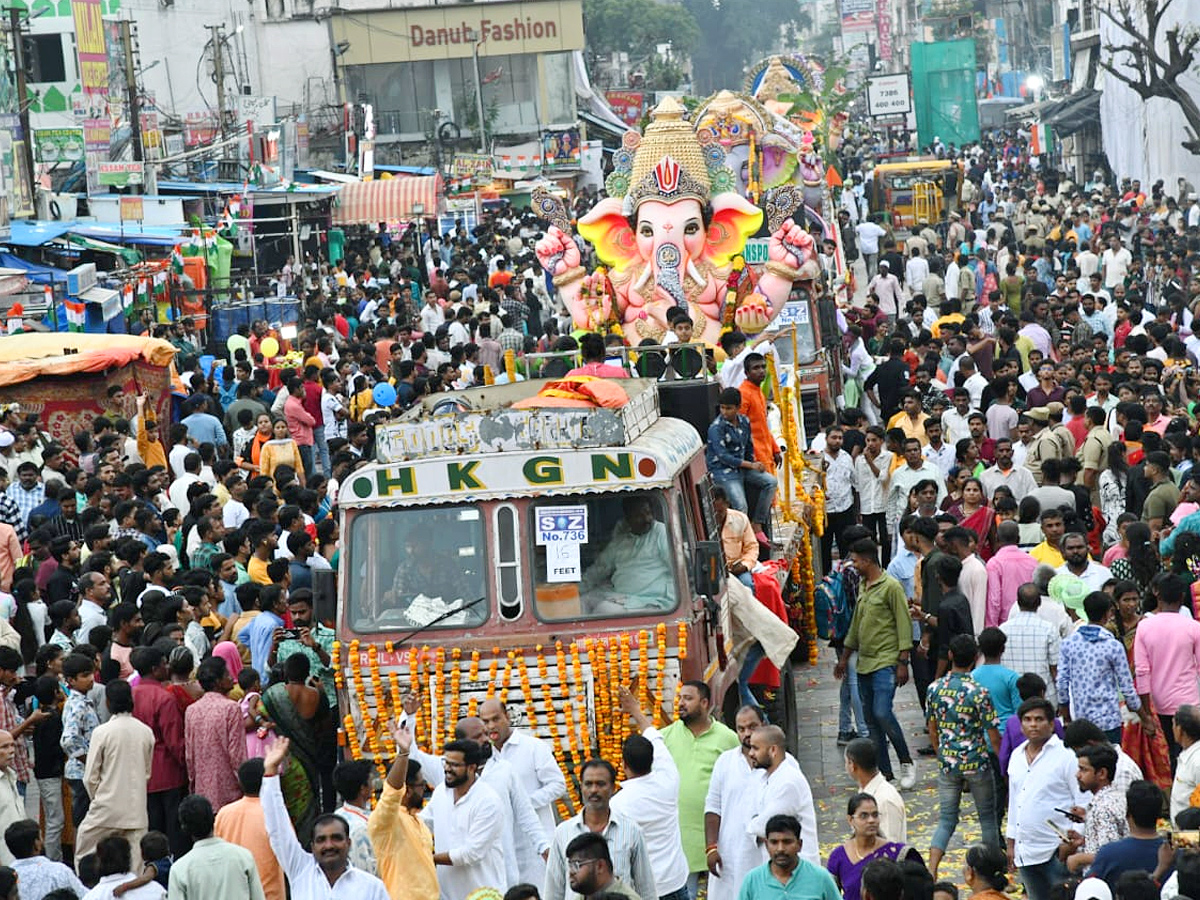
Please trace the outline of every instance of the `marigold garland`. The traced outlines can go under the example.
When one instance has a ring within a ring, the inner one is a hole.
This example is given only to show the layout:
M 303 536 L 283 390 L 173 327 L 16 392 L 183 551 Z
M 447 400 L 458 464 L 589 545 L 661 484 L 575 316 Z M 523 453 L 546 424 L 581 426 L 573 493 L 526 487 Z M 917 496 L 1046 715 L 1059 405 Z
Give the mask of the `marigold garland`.
M 517 654 L 516 664 L 522 699 L 525 706 L 529 728 L 536 732 L 539 723 L 530 679 L 524 653 Z M 549 718 L 548 727 L 553 733 L 554 729 L 553 710 L 553 704 L 544 676 L 541 680 Z M 544 672 L 544 662 L 542 668 Z
M 442 699 L 441 710 L 437 721 L 431 721 L 431 733 L 435 744 L 433 752 L 438 753 L 441 745 L 451 740 L 453 725 L 445 724 L 449 718 L 448 704 L 445 703 L 446 683 L 446 673 L 445 668 L 446 652 L 444 647 L 437 647 L 434 653 L 434 667 L 430 677 L 430 690 L 436 689 L 438 697 Z
M 493 656 L 489 663 L 489 666 L 487 679 L 488 683 L 486 699 L 491 699 L 495 698 L 497 691 L 497 676 L 499 661 L 499 647 L 493 647 L 492 652 Z
M 680 621 L 677 627 L 678 653 L 678 657 L 681 661 L 687 659 L 688 626 L 685 621 Z
M 506 660 L 501 683 L 499 690 L 499 698 L 502 705 L 507 706 L 509 689 L 515 654 L 513 650 L 509 650 L 506 655 Z
M 571 657 L 572 685 L 575 690 L 576 701 L 580 710 L 580 720 L 579 747 L 590 748 L 590 734 L 588 727 L 586 712 L 587 707 L 582 674 L 580 647 L 578 641 L 572 641 L 569 646 Z M 569 695 L 569 688 L 564 684 L 564 693 Z
M 649 682 L 649 632 L 644 629 L 639 631 L 637 635 L 638 653 L 638 672 L 637 679 L 639 703 L 644 707 L 650 707 L 653 697 Z
M 452 741 L 459 714 L 460 691 L 462 671 L 460 663 L 461 659 L 461 649 L 455 646 L 451 652 L 451 677 L 450 697 L 447 712 L 447 729 L 446 734 L 447 742 Z
M 654 712 L 653 719 L 657 727 L 664 724 L 665 716 L 663 710 L 664 668 L 667 657 L 666 638 L 666 624 L 659 622 L 656 627 L 656 671 L 657 675 L 654 696 Z
M 352 759 L 356 760 L 361 759 L 362 755 L 361 747 L 357 735 L 354 720 L 352 715 L 348 714 L 343 718 L 343 725 L 345 736 L 347 749 Z
M 343 688 L 343 674 L 341 666 L 341 642 L 335 640 L 332 644 L 330 665 L 333 670 L 335 687 L 339 690 Z
M 481 656 L 479 650 L 472 650 L 470 660 L 470 665 L 468 673 L 468 682 L 473 683 L 478 682 L 480 660 Z

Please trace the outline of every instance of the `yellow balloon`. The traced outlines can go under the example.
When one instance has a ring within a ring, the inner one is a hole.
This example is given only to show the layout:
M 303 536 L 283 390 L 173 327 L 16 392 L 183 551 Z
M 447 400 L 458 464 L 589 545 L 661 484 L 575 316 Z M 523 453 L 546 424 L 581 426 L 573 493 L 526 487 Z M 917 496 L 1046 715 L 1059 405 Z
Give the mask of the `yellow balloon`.
M 267 337 L 262 342 L 260 346 L 261 351 L 265 359 L 271 359 L 278 355 L 280 348 L 278 341 L 272 337 Z

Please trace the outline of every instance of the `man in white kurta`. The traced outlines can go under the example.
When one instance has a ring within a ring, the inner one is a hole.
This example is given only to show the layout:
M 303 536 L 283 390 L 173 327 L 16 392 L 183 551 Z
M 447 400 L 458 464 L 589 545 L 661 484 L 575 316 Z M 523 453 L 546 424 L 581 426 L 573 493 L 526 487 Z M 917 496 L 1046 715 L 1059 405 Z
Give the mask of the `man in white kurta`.
M 636 822 L 643 832 L 647 851 L 655 876 L 657 898 L 667 898 L 686 888 L 690 871 L 683 851 L 678 812 L 679 772 L 661 735 L 641 708 L 635 696 L 626 687 L 620 687 L 619 692 L 622 710 L 631 716 L 641 735 L 628 738 L 623 748 L 624 780 L 622 788 L 609 802 L 613 811 Z M 644 753 L 639 754 L 637 744 L 645 749 L 645 743 L 634 737 L 639 737 L 650 744 L 650 758 L 646 761 Z
M 509 886 L 502 839 L 504 816 L 502 801 L 493 789 L 479 779 L 480 747 L 473 741 L 451 741 L 444 749 L 444 779 L 420 814 L 434 835 L 434 853 L 441 900 L 465 900 L 470 893 L 480 888 L 494 888 L 503 894 Z
M 709 852 L 707 862 L 711 873 L 708 883 L 708 900 L 736 900 L 740 885 L 748 872 L 761 864 L 761 852 L 755 839 L 747 829 L 754 810 L 747 798 L 757 795 L 763 772 L 754 769 L 750 757 L 750 739 L 754 730 L 764 724 L 759 711 L 752 707 L 744 707 L 737 714 L 735 723 L 740 746 L 721 753 L 713 766 L 705 805 L 705 844 L 716 843 L 716 853 Z M 716 828 L 715 842 L 712 834 Z
M 520 870 L 520 860 L 540 859 L 550 846 L 549 837 L 509 763 L 493 757 L 488 759 L 481 767 L 480 780 L 493 789 L 501 800 L 503 824 L 502 839 L 507 876 L 509 885 L 521 883 L 526 880 Z M 420 764 L 422 775 L 434 789 L 444 782 L 444 762 L 442 757 L 425 753 L 414 745 L 410 750 L 410 758 Z M 476 717 L 463 717 L 455 726 L 455 739 L 476 741 L 490 751 L 491 747 L 487 743 L 482 721 Z M 401 727 L 405 725 L 407 719 L 401 719 Z
M 479 715 L 493 747 L 493 755 L 509 764 L 512 768 L 519 786 L 526 794 L 542 825 L 544 836 L 552 838 L 556 825 L 554 802 L 566 795 L 566 782 L 549 745 L 529 732 L 512 730 L 505 706 L 495 699 L 480 704 Z M 518 844 L 518 867 L 523 883 L 542 884 L 545 878 L 545 862 L 539 852 L 534 852 L 532 844 Z
M 820 852 L 814 803 L 811 789 L 797 762 L 786 752 L 784 732 L 778 726 L 768 725 L 756 729 L 751 736 L 750 756 L 756 769 L 767 776 L 758 783 L 758 792 L 750 797 L 754 813 L 747 825 L 747 832 L 755 838 L 760 848 L 760 865 L 769 861 L 766 843 L 766 824 L 774 815 L 791 815 L 801 823 L 801 857 L 820 866 Z

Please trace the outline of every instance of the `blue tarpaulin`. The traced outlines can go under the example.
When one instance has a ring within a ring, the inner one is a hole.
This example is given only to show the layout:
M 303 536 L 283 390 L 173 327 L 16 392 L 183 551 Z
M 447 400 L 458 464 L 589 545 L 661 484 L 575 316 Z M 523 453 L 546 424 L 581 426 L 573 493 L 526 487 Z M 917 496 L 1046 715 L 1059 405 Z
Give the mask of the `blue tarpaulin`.
M 56 221 L 42 221 L 22 219 L 14 219 L 11 223 L 11 237 L 2 242 L 13 246 L 32 247 L 37 247 L 62 236 L 72 229 L 67 223 Z
M 0 252 L 0 267 L 23 270 L 29 281 L 42 285 L 67 281 L 67 271 L 52 267 L 33 263 L 6 252 Z M 13 224 L 15 229 L 18 220 L 14 220 Z

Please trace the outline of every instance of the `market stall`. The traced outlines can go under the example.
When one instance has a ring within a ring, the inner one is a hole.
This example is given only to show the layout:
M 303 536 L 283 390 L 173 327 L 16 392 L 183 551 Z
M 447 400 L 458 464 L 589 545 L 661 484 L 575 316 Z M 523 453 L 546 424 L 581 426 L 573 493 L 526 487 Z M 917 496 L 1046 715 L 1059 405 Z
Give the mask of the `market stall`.
M 0 338 L 0 391 L 8 403 L 18 403 L 24 412 L 36 413 L 53 440 L 67 447 L 73 446 L 72 436 L 81 429 L 90 429 L 92 421 L 98 415 L 134 416 L 136 396 L 146 393 L 149 406 L 163 423 L 170 420 L 175 348 L 168 341 L 124 335 L 52 333 L 25 333 Z M 116 407 L 108 400 L 107 391 L 113 384 L 121 388 Z

